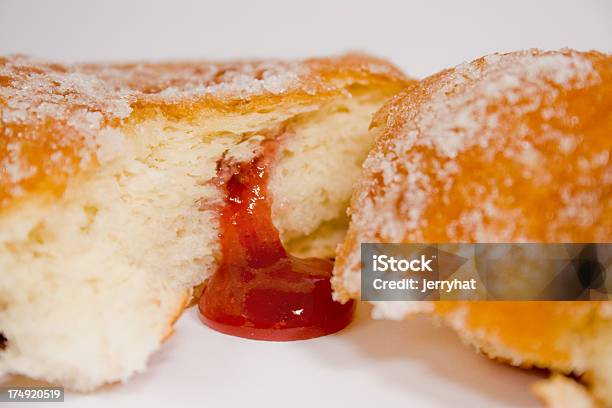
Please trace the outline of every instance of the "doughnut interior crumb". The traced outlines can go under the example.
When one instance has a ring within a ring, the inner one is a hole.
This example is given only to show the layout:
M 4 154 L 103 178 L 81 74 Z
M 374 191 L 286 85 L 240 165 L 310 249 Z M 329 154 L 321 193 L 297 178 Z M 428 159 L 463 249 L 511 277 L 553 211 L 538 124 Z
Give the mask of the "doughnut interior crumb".
M 0 357 L 0 374 L 20 374 L 85 392 L 109 382 L 123 381 L 146 368 L 148 358 L 172 332 L 172 325 L 189 302 L 192 290 L 215 271 L 218 260 L 218 212 L 215 205 L 224 199 L 212 182 L 220 157 L 228 151 L 247 160 L 254 154 L 248 141 L 282 128 L 279 157 L 270 179 L 274 222 L 292 252 L 328 257 L 342 238 L 351 186 L 373 141 L 367 130 L 373 113 L 408 81 L 387 63 L 360 55 L 290 63 L 280 61 L 66 66 L 19 57 L 0 58 L 0 314 L 0 328 L 8 340 Z

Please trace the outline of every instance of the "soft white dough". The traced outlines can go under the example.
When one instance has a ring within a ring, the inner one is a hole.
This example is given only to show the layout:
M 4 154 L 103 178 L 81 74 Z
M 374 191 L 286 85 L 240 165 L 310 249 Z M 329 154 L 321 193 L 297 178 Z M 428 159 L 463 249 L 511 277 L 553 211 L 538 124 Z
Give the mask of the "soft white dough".
M 299 254 L 330 256 L 343 235 L 345 212 L 353 182 L 372 143 L 367 131 L 372 113 L 383 103 L 383 96 L 375 93 L 367 95 L 341 95 L 322 106 L 306 105 L 263 113 L 205 116 L 188 122 L 171 120 L 159 114 L 142 122 L 130 122 L 119 129 L 107 129 L 115 135 L 103 158 L 106 163 L 97 170 L 71 179 L 64 194 L 58 198 L 40 196 L 0 215 L 0 330 L 8 339 L 5 350 L 0 351 L 0 374 L 21 374 L 82 390 L 89 390 L 108 382 L 123 381 L 146 367 L 147 360 L 171 331 L 173 320 L 180 312 L 194 287 L 215 271 L 218 242 L 217 213 L 202 203 L 220 201 L 220 192 L 208 182 L 215 174 L 216 163 L 225 150 L 232 149 L 248 158 L 249 149 L 244 150 L 243 139 L 285 123 L 293 133 L 282 138 L 277 164 L 273 171 L 269 186 L 273 199 L 273 220 L 285 240 L 297 242 L 291 248 Z

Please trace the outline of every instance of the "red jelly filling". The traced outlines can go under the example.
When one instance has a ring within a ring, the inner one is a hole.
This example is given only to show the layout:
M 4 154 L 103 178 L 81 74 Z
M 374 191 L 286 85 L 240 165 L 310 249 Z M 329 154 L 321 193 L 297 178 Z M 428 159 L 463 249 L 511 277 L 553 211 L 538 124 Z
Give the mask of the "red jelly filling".
M 222 262 L 216 273 L 209 280 L 199 300 L 199 310 L 202 321 L 211 328 L 226 334 L 258 340 L 287 341 L 313 338 L 337 332 L 350 323 L 353 312 L 353 303 L 341 304 L 333 301 L 330 280 L 333 263 L 327 260 L 314 258 L 300 259 L 288 254 L 281 243 L 278 232 L 271 221 L 271 203 L 267 193 L 268 170 L 275 151 L 274 141 L 266 141 L 263 146 L 263 153 L 250 162 L 236 164 L 221 162 L 218 169 L 219 186 L 228 192 L 221 214 L 221 235 Z

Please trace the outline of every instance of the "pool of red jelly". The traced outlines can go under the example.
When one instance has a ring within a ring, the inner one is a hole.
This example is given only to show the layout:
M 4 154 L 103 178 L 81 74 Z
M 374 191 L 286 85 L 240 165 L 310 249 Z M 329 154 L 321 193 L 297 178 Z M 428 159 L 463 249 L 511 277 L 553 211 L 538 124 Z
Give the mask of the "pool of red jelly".
M 271 218 L 271 202 L 267 192 L 268 171 L 276 148 L 274 141 L 266 141 L 263 146 L 262 153 L 250 162 L 238 163 L 220 163 L 218 169 L 218 186 L 226 190 L 226 198 L 221 213 L 221 245 L 222 259 L 219 268 L 207 283 L 199 301 L 200 318 L 209 327 L 226 334 L 258 340 L 281 341 L 301 340 L 323 336 L 339 331 L 350 323 L 354 308 L 353 302 L 343 304 L 333 301 L 330 281 L 333 264 L 330 260 L 314 258 L 301 259 L 288 254 L 284 248 Z

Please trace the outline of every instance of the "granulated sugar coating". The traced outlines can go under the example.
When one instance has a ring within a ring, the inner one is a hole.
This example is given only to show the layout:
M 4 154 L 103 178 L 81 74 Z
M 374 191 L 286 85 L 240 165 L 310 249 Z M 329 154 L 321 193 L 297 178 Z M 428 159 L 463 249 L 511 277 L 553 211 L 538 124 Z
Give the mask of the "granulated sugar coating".
M 32 191 L 60 192 L 70 176 L 108 160 L 120 151 L 124 135 L 118 129 L 129 120 L 138 120 L 153 111 L 187 120 L 196 115 L 198 106 L 206 105 L 207 110 L 224 111 L 267 101 L 271 103 L 282 97 L 292 96 L 291 103 L 299 105 L 301 96 L 339 92 L 346 83 L 359 83 L 361 78 L 371 74 L 403 80 L 404 76 L 392 66 L 382 61 L 359 55 L 347 55 L 338 58 L 297 61 L 240 61 L 219 63 L 205 62 L 123 64 L 85 64 L 61 65 L 24 56 L 0 57 L 0 208 L 5 207 L 11 199 Z
M 360 297 L 360 242 L 451 243 L 524 242 L 578 243 L 609 242 L 612 235 L 612 138 L 612 55 L 595 52 L 529 50 L 488 56 L 433 75 L 403 91 L 377 113 L 372 126 L 378 140 L 364 165 L 364 170 L 354 192 L 350 209 L 352 218 L 347 237 L 336 256 L 333 283 L 337 300 Z M 563 395 L 564 401 L 575 401 L 576 393 L 591 406 L 610 406 L 612 402 L 612 324 L 607 301 L 541 302 L 452 301 L 418 302 L 374 302 L 373 317 L 399 320 L 418 313 L 431 315 L 453 328 L 464 342 L 489 357 L 515 366 L 544 368 L 554 373 L 574 374 L 581 384 L 565 378 L 572 388 L 569 393 L 552 384 L 554 394 Z M 543 285 L 550 285 L 550 277 L 538 265 L 539 254 L 521 254 L 507 270 L 497 264 L 491 272 L 503 279 L 505 287 L 522 287 L 525 273 Z M 471 262 L 465 263 L 467 270 L 475 266 Z
M 87 392 L 106 384 L 124 382 L 151 366 L 150 358 L 174 332 L 174 325 L 194 295 L 212 275 L 224 275 L 221 265 L 227 265 L 238 286 L 215 297 L 218 314 L 208 316 L 245 334 L 251 333 L 248 323 L 256 321 L 269 340 L 290 319 L 297 330 L 282 332 L 285 340 L 317 336 L 337 331 L 349 323 L 352 308 L 332 302 L 329 259 L 346 229 L 345 211 L 353 183 L 374 140 L 367 130 L 374 112 L 412 81 L 390 65 L 364 54 L 297 61 L 200 62 L 118 65 L 58 65 L 19 56 L 0 59 L 0 349 L 0 376 L 22 375 L 77 391 Z M 243 291 L 239 271 L 262 272 L 255 291 Z M 222 316 L 231 310 L 248 311 L 244 326 L 229 322 Z M 275 147 L 263 180 L 259 158 L 269 144 Z M 307 269 L 312 280 L 291 274 L 293 270 L 304 271 L 310 257 L 323 259 Z M 259 246 L 270 247 L 270 238 L 283 249 L 267 255 Z M 286 283 L 273 279 L 277 264 L 286 272 Z M 224 293 L 245 301 L 232 309 Z M 261 255 L 259 263 L 247 262 L 252 252 Z M 247 205 L 235 204 L 234 198 L 249 198 Z M 206 284 L 208 300 L 214 291 Z M 267 232 L 259 238 L 261 224 Z M 235 174 L 236 165 L 246 169 Z M 243 220 L 237 227 L 232 219 Z
M 412 86 L 397 96 L 378 112 L 373 123 L 373 131 L 379 133 L 376 146 L 364 164 L 364 171 L 353 195 L 351 208 L 352 220 L 347 239 L 340 251 L 335 267 L 337 296 L 342 300 L 359 294 L 359 244 L 365 242 L 606 242 L 612 235 L 612 168 L 609 163 L 612 150 L 612 56 L 596 52 L 583 53 L 570 50 L 555 52 L 529 50 L 505 54 L 493 54 L 436 74 Z

